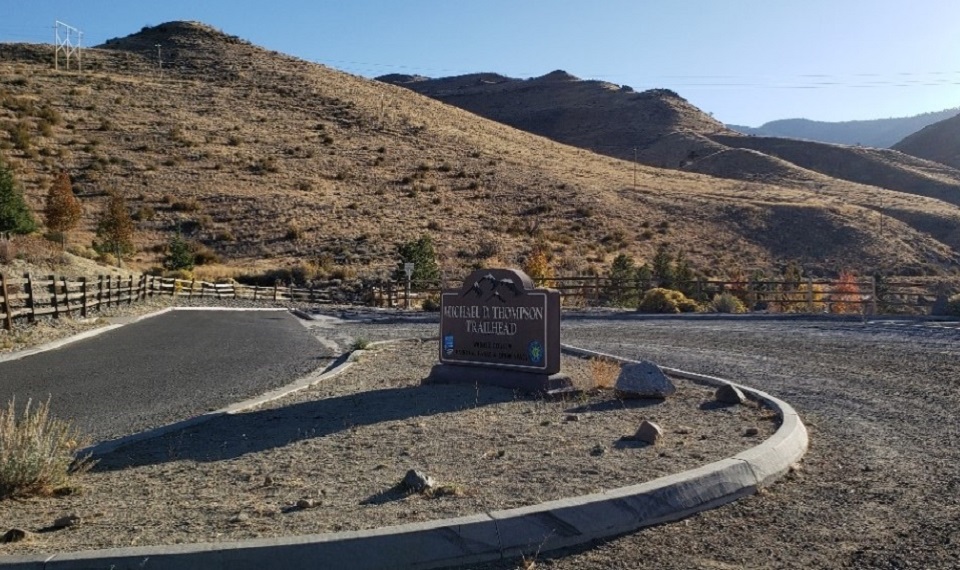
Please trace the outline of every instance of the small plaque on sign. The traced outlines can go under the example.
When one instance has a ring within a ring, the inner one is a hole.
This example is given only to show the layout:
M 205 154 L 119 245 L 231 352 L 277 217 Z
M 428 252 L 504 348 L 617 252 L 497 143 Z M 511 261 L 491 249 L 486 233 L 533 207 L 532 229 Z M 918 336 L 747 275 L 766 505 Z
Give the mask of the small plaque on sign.
M 407 278 L 409 279 L 411 278 L 414 271 L 415 265 L 414 263 L 405 263 L 404 266 L 404 270 Z

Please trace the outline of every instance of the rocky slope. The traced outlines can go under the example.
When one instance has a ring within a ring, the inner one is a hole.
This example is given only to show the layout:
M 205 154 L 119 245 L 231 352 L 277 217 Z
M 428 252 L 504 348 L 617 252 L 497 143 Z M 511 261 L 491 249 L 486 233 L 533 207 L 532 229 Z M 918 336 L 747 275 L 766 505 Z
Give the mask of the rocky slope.
M 563 144 L 497 123 L 395 86 L 357 77 L 261 48 L 198 23 L 172 21 L 86 51 L 83 72 L 51 69 L 49 46 L 0 44 L 0 154 L 12 167 L 37 211 L 55 173 L 66 168 L 86 211 L 81 229 L 70 236 L 73 244 L 89 244 L 107 191 L 121 191 L 136 214 L 139 250 L 134 265 L 145 268 L 159 264 L 164 245 L 178 229 L 232 267 L 270 268 L 308 260 L 325 269 L 383 275 L 396 266 L 396 245 L 425 234 L 434 238 L 443 269 L 457 275 L 478 264 L 520 264 L 535 246 L 547 247 L 554 268 L 564 274 L 603 269 L 619 251 L 643 261 L 662 243 L 684 251 L 696 265 L 715 272 L 776 267 L 794 258 L 813 270 L 835 271 L 842 267 L 936 272 L 952 266 L 960 250 L 960 210 L 946 202 L 823 178 L 750 151 L 735 152 L 744 162 L 761 160 L 775 175 L 781 168 L 794 174 L 743 181 L 639 165 Z M 553 84 L 572 83 L 577 90 L 614 92 L 625 109 L 651 103 L 644 124 L 623 126 L 625 132 L 642 134 L 651 145 L 658 144 L 659 125 L 682 124 L 699 137 L 732 136 L 727 129 L 669 92 L 633 93 L 630 88 L 583 84 L 556 72 L 530 82 L 531 92 L 550 92 Z M 468 82 L 502 82 L 493 75 L 469 78 Z M 162 44 L 162 69 L 154 46 Z M 584 108 L 573 115 L 592 121 Z

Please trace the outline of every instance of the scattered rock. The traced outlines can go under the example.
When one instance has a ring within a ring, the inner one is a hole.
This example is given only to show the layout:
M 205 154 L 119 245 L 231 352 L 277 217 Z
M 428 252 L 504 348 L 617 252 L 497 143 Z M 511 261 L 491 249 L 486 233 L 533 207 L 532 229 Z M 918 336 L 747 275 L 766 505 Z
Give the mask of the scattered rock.
M 580 416 L 575 414 L 570 414 L 565 417 L 565 421 L 570 422 L 576 422 L 580 421 Z
M 238 524 L 239 523 L 245 523 L 249 521 L 250 517 L 247 513 L 242 512 L 229 519 L 230 523 Z
M 606 451 L 605 447 L 600 444 L 597 444 L 591 449 L 590 454 L 592 456 L 603 456 Z
M 744 436 L 749 437 L 755 436 L 759 434 L 759 428 L 751 426 L 747 427 L 744 431 Z
M 317 507 L 320 503 L 314 499 L 301 499 L 297 501 L 296 506 L 299 509 L 309 509 Z
M 0 543 L 14 543 L 29 540 L 33 537 L 33 533 L 19 528 L 13 528 L 4 533 L 0 539 Z
M 75 514 L 71 514 L 69 515 L 63 516 L 56 519 L 51 526 L 52 529 L 61 529 L 75 526 L 81 523 L 83 520 L 79 515 Z
M 688 435 L 692 433 L 694 429 L 688 426 L 678 426 L 674 431 L 674 433 L 681 435 Z
M 634 440 L 645 442 L 652 445 L 656 444 L 663 438 L 663 432 L 659 425 L 650 421 L 644 420 L 639 427 L 634 435 Z
M 638 363 L 623 365 L 615 385 L 615 392 L 617 397 L 626 399 L 635 398 L 652 398 L 663 399 L 675 393 L 676 389 L 672 381 L 654 363 L 643 361 Z
M 401 482 L 401 486 L 406 489 L 419 493 L 435 486 L 435 480 L 431 477 L 417 470 L 411 469 L 406 474 Z
M 717 389 L 714 396 L 716 401 L 721 403 L 734 405 L 746 403 L 747 399 L 743 392 L 734 386 L 727 384 Z

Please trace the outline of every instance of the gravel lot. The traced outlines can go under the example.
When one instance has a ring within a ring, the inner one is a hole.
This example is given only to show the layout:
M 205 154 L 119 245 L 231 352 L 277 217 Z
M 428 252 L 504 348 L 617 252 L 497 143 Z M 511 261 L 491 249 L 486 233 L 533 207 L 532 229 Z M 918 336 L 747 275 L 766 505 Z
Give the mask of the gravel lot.
M 955 415 L 960 408 L 960 323 L 926 323 L 914 321 L 847 321 L 828 319 L 723 318 L 706 316 L 667 318 L 629 316 L 623 319 L 564 317 L 563 342 L 632 358 L 647 358 L 662 365 L 729 378 L 769 392 L 789 402 L 800 412 L 810 431 L 811 448 L 799 471 L 758 495 L 694 517 L 574 551 L 540 554 L 535 567 L 556 569 L 827 568 L 960 568 L 960 426 Z M 404 323 L 394 325 L 353 322 L 351 333 L 371 339 L 410 334 L 435 334 L 436 325 Z M 522 567 L 522 560 L 510 560 L 481 567 L 487 570 Z

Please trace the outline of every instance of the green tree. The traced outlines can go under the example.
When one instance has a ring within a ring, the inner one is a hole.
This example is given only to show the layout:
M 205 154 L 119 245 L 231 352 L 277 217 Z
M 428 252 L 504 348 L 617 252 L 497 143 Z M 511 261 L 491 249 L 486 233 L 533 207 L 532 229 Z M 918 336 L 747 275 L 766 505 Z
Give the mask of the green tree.
M 673 258 L 666 244 L 661 244 L 658 248 L 652 261 L 652 268 L 653 276 L 659 288 L 672 289 L 676 280 L 673 264 Z
M 417 239 L 401 244 L 398 248 L 398 254 L 400 258 L 397 268 L 392 275 L 393 279 L 400 281 L 405 281 L 407 277 L 403 266 L 407 263 L 414 263 L 414 269 L 411 279 L 415 282 L 434 281 L 439 279 L 440 272 L 432 239 L 426 234 Z
M 689 297 L 693 296 L 697 286 L 695 282 L 695 273 L 684 253 L 681 249 L 677 254 L 674 263 L 673 275 L 675 288 L 681 291 Z
M 97 227 L 96 238 L 93 248 L 102 255 L 107 254 L 115 255 L 118 266 L 123 258 L 129 256 L 134 252 L 133 237 L 133 224 L 125 200 L 119 192 L 110 192 L 107 207 L 102 213 Z
M 636 276 L 638 292 L 641 293 L 646 291 L 653 287 L 653 271 L 648 263 L 645 263 L 637 269 Z
M 163 264 L 164 268 L 171 270 L 185 270 L 189 271 L 193 269 L 195 265 L 195 257 L 188 243 L 183 237 L 179 228 L 176 233 L 170 240 L 167 246 L 167 253 L 164 259 Z
M 633 259 L 621 252 L 613 261 L 610 268 L 607 296 L 614 305 L 623 306 L 635 306 L 638 299 L 636 284 L 637 269 Z
M 25 201 L 21 190 L 11 169 L 0 159 L 0 232 L 10 232 L 18 234 L 28 234 L 37 230 L 37 224 L 30 210 Z
M 69 175 L 65 172 L 61 172 L 56 178 L 48 191 L 44 213 L 47 227 L 58 234 L 62 249 L 65 249 L 66 233 L 76 227 L 82 217 L 82 206 L 74 194 Z

